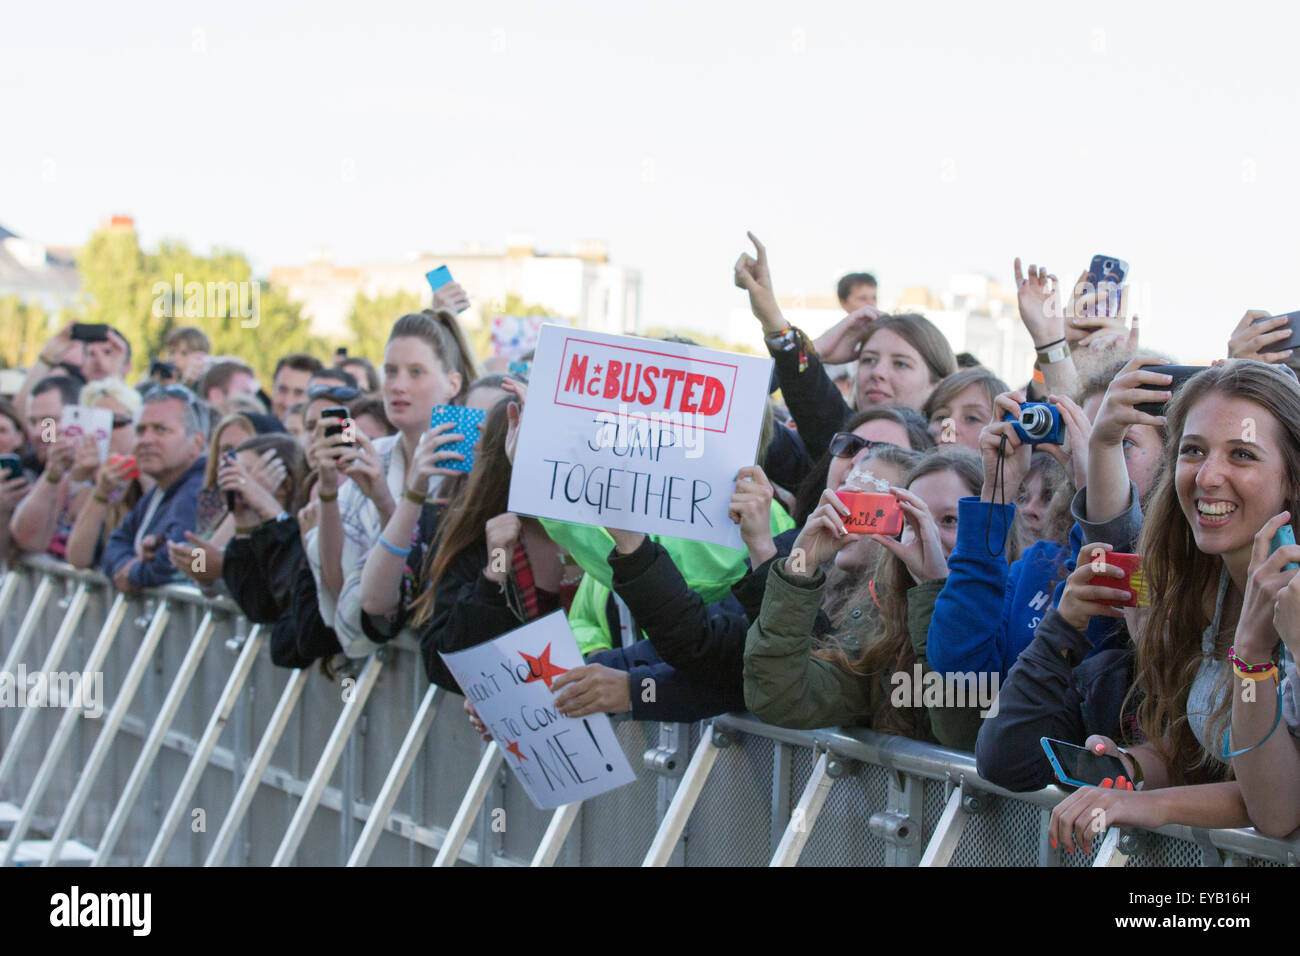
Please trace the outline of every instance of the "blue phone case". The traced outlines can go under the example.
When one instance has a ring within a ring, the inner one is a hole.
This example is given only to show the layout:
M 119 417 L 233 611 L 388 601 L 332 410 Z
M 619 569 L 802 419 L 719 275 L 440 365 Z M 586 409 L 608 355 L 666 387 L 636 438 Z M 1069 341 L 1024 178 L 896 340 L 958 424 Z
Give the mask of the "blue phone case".
M 1058 781 L 1075 787 L 1092 786 L 1097 786 L 1097 784 L 1076 780 L 1067 776 L 1050 745 L 1052 738 L 1044 736 L 1040 738 L 1040 743 L 1044 751 Z M 1126 774 L 1123 765 L 1117 758 L 1111 757 L 1120 766 L 1116 776 Z M 1087 751 L 1083 748 L 1076 747 L 1063 741 L 1053 741 L 1065 746 Z
M 1088 281 L 1096 290 L 1103 281 L 1113 282 L 1116 286 L 1107 297 L 1104 311 L 1100 297 L 1097 303 L 1096 314 L 1105 316 L 1116 315 L 1119 309 L 1119 287 L 1123 285 L 1127 277 L 1128 265 L 1124 260 L 1104 255 L 1094 255 L 1089 266 Z
M 1285 524 L 1275 534 L 1272 539 L 1270 549 L 1270 554 L 1278 548 L 1284 545 L 1292 545 L 1296 544 L 1293 530 L 1290 524 Z M 1294 562 L 1288 562 L 1283 570 L 1290 570 L 1300 568 L 1300 563 Z
M 430 427 L 435 427 L 446 422 L 453 422 L 453 431 L 465 436 L 463 441 L 448 445 L 443 445 L 440 450 L 459 452 L 465 456 L 465 460 L 446 460 L 441 463 L 441 467 L 468 474 L 472 469 L 475 457 L 473 447 L 479 439 L 479 431 L 486 414 L 484 410 L 458 406 L 444 405 L 433 408 Z
M 451 282 L 452 278 L 448 267 L 444 265 L 426 273 L 426 278 L 434 292 Z

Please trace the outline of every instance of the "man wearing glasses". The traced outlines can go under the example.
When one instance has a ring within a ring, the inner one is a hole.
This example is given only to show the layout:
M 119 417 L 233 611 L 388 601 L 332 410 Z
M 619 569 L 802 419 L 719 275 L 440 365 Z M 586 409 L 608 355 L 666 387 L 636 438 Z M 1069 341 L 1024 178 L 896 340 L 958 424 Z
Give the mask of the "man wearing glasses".
M 134 452 L 140 472 L 154 479 L 156 486 L 138 502 L 107 541 L 100 567 L 124 593 L 161 585 L 173 580 L 176 573 L 163 542 L 167 541 L 184 542 L 184 531 L 193 531 L 197 521 L 197 501 L 204 474 L 207 417 L 193 393 L 181 385 L 156 386 L 143 396 L 143 408 L 136 427 L 137 439 Z

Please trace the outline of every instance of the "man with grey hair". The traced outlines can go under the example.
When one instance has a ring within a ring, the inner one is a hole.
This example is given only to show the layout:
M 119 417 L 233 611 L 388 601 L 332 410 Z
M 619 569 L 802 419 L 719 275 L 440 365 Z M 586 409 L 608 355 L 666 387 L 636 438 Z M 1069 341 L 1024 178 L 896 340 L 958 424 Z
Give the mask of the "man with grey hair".
M 117 589 L 129 592 L 170 582 L 176 574 L 164 541 L 185 542 L 184 533 L 195 529 L 197 521 L 198 492 L 202 485 L 206 460 L 206 413 L 192 392 L 182 386 L 155 387 L 143 396 L 143 408 L 136 426 L 137 440 L 134 452 L 140 472 L 156 481 L 155 487 L 138 502 L 108 539 L 101 562 L 101 570 L 112 579 Z

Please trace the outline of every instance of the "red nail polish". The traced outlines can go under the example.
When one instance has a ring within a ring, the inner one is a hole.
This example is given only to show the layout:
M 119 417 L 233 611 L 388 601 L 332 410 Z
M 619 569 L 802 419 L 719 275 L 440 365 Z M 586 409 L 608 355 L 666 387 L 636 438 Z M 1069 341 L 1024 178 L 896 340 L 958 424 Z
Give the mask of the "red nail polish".
M 1099 786 L 1102 788 L 1110 788 L 1114 785 L 1114 781 L 1110 778 L 1104 778 Z
M 1058 845 L 1054 838 L 1049 837 L 1049 841 L 1050 845 L 1053 849 L 1056 849 Z

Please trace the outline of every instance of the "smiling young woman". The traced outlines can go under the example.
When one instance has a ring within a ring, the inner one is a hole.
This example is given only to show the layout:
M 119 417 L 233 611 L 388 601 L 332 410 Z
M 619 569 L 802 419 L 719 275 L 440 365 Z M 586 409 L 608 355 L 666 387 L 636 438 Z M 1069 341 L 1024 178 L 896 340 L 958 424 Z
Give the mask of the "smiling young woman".
M 1197 373 L 1168 402 L 1164 467 L 1147 507 L 1138 544 L 1150 607 L 1138 614 L 1134 682 L 1130 692 L 1145 741 L 1123 752 L 1108 737 L 1089 736 L 1087 747 L 1122 758 L 1130 781 L 1145 782 L 1144 792 L 1123 792 L 1123 777 L 1111 788 L 1082 788 L 1054 810 L 1050 832 L 1071 847 L 1096 809 L 1106 810 L 1110 825 L 1160 826 L 1171 822 L 1210 828 L 1253 825 L 1270 835 L 1284 835 L 1300 824 L 1300 754 L 1294 708 L 1282 707 L 1285 692 L 1296 680 L 1294 661 L 1282 652 L 1277 617 L 1295 570 L 1284 565 L 1300 561 L 1300 546 L 1281 546 L 1270 555 L 1270 541 L 1277 530 L 1300 514 L 1300 385 L 1288 370 L 1254 361 L 1238 360 Z

